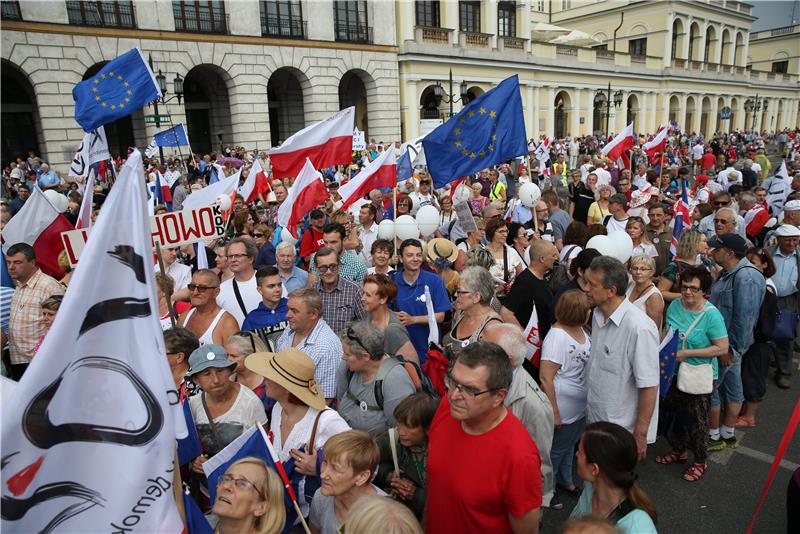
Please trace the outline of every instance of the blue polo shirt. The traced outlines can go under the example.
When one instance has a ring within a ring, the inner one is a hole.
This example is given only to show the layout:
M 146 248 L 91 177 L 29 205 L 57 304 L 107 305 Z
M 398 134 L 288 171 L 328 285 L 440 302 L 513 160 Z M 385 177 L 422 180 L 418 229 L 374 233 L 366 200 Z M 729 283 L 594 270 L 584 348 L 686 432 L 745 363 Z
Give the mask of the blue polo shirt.
M 271 310 L 266 307 L 263 302 L 260 302 L 257 308 L 248 313 L 242 325 L 242 331 L 245 332 L 255 331 L 267 345 L 269 350 L 274 351 L 278 340 L 285 330 L 289 328 L 287 319 L 288 305 L 288 298 L 281 298 L 278 305 L 275 310 Z
M 421 270 L 417 280 L 411 285 L 406 282 L 401 272 L 392 273 L 398 289 L 397 296 L 392 306 L 392 310 L 405 312 L 413 316 L 427 316 L 427 311 L 424 293 L 427 284 L 433 303 L 434 313 L 447 312 L 453 307 L 441 277 L 433 273 Z M 420 359 L 420 363 L 424 363 L 427 358 L 429 328 L 427 324 L 416 324 L 406 327 L 411 341 Z

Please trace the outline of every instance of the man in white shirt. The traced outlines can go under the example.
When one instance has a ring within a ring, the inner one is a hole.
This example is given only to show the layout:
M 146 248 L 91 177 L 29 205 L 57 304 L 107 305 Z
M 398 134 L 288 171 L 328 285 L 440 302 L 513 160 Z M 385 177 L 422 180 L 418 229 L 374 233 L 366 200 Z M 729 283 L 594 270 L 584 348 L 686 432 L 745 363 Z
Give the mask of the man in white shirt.
M 191 280 L 192 275 L 191 268 L 188 266 L 177 262 L 177 248 L 161 248 L 161 258 L 164 264 L 165 271 L 174 281 L 174 291 L 178 291 L 187 287 Z M 160 268 L 157 261 L 154 267 L 155 272 L 160 272 Z
M 592 322 L 591 354 L 587 364 L 586 381 L 588 386 L 587 403 L 587 422 L 608 421 L 619 424 L 632 433 L 636 441 L 640 460 L 646 456 L 647 444 L 655 441 L 658 416 L 659 362 L 659 338 L 656 325 L 645 313 L 627 300 L 625 293 L 628 283 L 628 273 L 622 263 L 612 257 L 602 256 L 594 259 L 584 275 L 588 286 L 587 293 L 595 307 Z
M 649 187 L 649 183 L 647 179 L 647 167 L 644 163 L 639 163 L 636 167 L 636 173 L 633 178 L 632 183 L 637 189 L 645 189 Z
M 361 254 L 365 259 L 367 266 L 371 266 L 371 247 L 377 238 L 378 232 L 378 224 L 376 224 L 376 219 L 377 211 L 375 207 L 372 203 L 368 203 L 361 206 L 358 216 L 361 228 L 359 232 L 359 239 L 362 247 Z
M 704 152 L 704 147 L 702 143 L 698 142 L 692 147 L 692 158 L 695 168 L 695 173 L 699 172 L 700 160 L 702 159 Z
M 165 173 L 165 177 L 168 184 L 174 184 L 177 179 L 181 177 L 181 173 L 177 163 L 175 162 L 171 162 L 168 169 Z
M 226 254 L 230 269 L 234 273 L 234 277 L 223 282 L 220 286 L 220 291 L 216 299 L 218 305 L 233 315 L 241 327 L 247 314 L 259 306 L 262 300 L 259 293 L 255 273 L 254 265 L 258 250 L 255 244 L 249 239 L 235 238 L 226 245 Z
M 727 191 L 732 184 L 741 183 L 741 175 L 730 163 L 728 166 L 717 174 L 716 181 L 722 186 L 723 190 Z
M 439 209 L 438 201 L 431 191 L 431 177 L 424 173 L 421 173 L 417 191 L 413 191 L 408 195 L 413 202 L 411 214 L 415 216 L 418 210 L 422 207 L 428 205 L 432 205 L 438 209 Z
M 568 143 L 569 165 L 569 169 L 574 169 L 578 166 L 579 144 L 575 138 L 570 138 Z
M 626 208 L 626 200 L 625 195 L 618 193 L 611 196 L 609 200 L 608 208 L 612 215 L 606 217 L 603 222 L 606 227 L 608 232 L 617 231 L 625 231 L 629 217 Z
M 605 162 L 602 160 L 598 160 L 594 163 L 596 168 L 594 172 L 597 176 L 597 186 L 604 185 L 609 185 L 611 181 L 611 174 L 606 170 L 605 166 Z

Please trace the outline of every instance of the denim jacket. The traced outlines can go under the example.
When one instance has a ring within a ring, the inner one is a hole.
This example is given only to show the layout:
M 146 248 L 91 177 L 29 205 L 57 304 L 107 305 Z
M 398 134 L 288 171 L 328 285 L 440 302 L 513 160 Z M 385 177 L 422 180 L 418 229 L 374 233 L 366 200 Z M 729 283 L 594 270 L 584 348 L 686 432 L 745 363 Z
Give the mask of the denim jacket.
M 766 289 L 765 279 L 761 272 L 752 265 L 748 259 L 744 258 L 730 271 L 722 271 L 712 286 L 710 300 L 719 310 L 723 315 L 728 332 L 729 347 L 735 362 L 739 361 L 744 353 L 749 349 L 754 340 L 754 328 L 759 316 L 760 307 L 764 297 Z

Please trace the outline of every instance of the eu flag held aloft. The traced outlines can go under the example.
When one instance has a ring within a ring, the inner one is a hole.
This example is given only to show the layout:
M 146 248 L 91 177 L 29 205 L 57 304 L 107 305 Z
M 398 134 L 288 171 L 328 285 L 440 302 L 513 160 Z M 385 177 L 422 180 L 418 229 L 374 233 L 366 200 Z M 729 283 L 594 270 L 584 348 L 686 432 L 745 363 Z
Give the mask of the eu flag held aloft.
M 75 101 L 75 119 L 85 131 L 90 131 L 130 114 L 161 96 L 156 80 L 140 49 L 135 48 L 109 62 L 96 74 L 75 86 L 73 90 L 73 97 Z
M 427 165 L 436 188 L 440 188 L 452 181 L 496 164 L 528 153 L 518 76 L 514 75 L 504 80 L 496 87 L 473 100 L 458 113 L 425 137 L 422 142 L 427 158 Z
M 173 147 L 186 146 L 189 144 L 187 139 L 186 132 L 184 125 L 182 123 L 174 126 L 166 130 L 156 133 L 154 137 L 156 145 L 160 147 Z

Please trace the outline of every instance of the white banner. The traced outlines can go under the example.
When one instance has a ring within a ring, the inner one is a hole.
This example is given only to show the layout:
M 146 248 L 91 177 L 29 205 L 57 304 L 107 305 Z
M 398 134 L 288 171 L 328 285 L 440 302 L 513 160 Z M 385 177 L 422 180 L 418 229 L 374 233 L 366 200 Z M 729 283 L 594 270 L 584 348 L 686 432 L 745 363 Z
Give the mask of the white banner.
M 69 177 L 82 176 L 86 176 L 89 166 L 98 162 L 107 160 L 111 158 L 107 143 L 107 140 L 103 125 L 93 131 L 85 133 L 84 137 L 76 153 L 70 166 L 69 173 Z
M 366 146 L 365 132 L 359 130 L 355 127 L 353 135 L 353 142 L 352 147 L 353 151 L 365 150 Z

